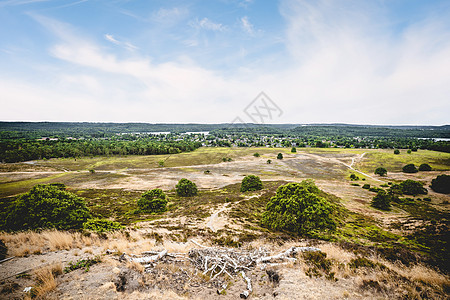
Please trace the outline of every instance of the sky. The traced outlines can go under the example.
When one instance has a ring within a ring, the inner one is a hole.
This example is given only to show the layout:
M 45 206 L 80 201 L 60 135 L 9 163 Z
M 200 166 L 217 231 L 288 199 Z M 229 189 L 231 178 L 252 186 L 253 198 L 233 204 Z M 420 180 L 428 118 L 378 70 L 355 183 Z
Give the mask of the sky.
M 412 125 L 442 125 L 450 123 L 450 0 L 338 0 L 199 0 L 195 1 L 149 0 L 0 0 L 0 121 L 61 121 L 183 123 L 220 123 L 239 122 L 274 123 L 330 123 Z

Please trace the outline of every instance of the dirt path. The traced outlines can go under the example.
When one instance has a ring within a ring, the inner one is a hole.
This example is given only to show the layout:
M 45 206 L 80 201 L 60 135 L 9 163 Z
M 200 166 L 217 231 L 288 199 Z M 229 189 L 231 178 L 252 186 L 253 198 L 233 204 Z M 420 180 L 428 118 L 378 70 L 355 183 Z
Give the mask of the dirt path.
M 221 224 L 219 224 L 218 219 L 219 214 L 225 211 L 230 203 L 225 203 L 220 209 L 215 212 L 210 216 L 206 225 L 206 226 L 214 232 L 216 232 L 218 228 Z
M 359 169 L 355 169 L 353 166 L 356 160 L 361 160 L 364 156 L 367 153 L 365 152 L 358 157 L 353 157 L 350 165 L 344 164 L 346 163 L 340 162 L 342 163 L 348 167 L 350 169 L 363 175 L 372 179 L 376 181 L 383 182 L 383 181 L 370 175 L 358 170 Z

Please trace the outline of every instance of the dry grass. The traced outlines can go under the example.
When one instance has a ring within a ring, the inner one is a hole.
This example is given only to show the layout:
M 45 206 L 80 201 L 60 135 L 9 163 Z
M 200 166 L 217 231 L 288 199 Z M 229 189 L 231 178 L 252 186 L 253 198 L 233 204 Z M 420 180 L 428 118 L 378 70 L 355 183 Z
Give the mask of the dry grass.
M 36 277 L 37 285 L 34 289 L 35 290 L 36 298 L 41 299 L 45 298 L 45 296 L 56 288 L 57 284 L 55 276 L 62 274 L 62 266 L 60 262 L 56 264 L 51 266 L 44 267 L 35 271 L 34 273 Z
M 135 270 L 140 273 L 144 273 L 145 269 L 143 265 L 137 262 L 128 262 L 127 265 L 128 268 L 131 269 Z
M 54 231 L 47 231 L 43 233 L 43 235 L 47 241 L 47 244 L 50 251 L 61 250 L 68 250 L 72 248 L 74 240 L 74 234 L 68 232 L 60 231 L 52 230 Z

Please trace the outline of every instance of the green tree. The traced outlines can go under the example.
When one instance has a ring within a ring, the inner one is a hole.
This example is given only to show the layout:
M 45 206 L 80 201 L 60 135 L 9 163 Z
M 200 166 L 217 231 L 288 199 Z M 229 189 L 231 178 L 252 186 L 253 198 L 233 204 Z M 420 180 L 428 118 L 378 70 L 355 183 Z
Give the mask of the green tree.
M 163 160 L 159 160 L 158 163 L 159 168 L 160 167 L 164 167 L 165 163 L 165 161 Z
M 329 229 L 332 230 L 336 228 L 336 223 L 332 218 L 332 214 L 334 207 L 329 201 L 319 195 L 320 191 L 315 185 L 312 180 L 306 180 L 299 183 L 291 183 L 278 187 L 276 194 L 268 203 L 265 211 L 262 216 L 262 224 L 272 229 L 279 230 L 286 230 L 302 234 Z
M 240 191 L 242 192 L 251 191 L 261 190 L 263 187 L 263 185 L 261 180 L 258 176 L 252 175 L 248 175 L 243 178 Z
M 394 152 L 394 154 L 400 154 L 400 151 L 397 149 L 395 149 Z
M 402 169 L 404 173 L 417 173 L 418 171 L 418 170 L 414 164 L 407 164 L 409 165 L 405 165 Z
M 440 193 L 449 194 L 450 192 L 450 175 L 442 174 L 443 175 L 439 175 L 434 179 L 432 180 L 431 187 L 434 191 Z
M 272 161 L 269 159 L 267 160 L 267 164 L 271 164 Z
M 162 212 L 166 210 L 166 206 L 168 202 L 166 195 L 161 189 L 153 189 L 143 193 L 141 197 L 137 202 L 138 206 L 142 211 L 151 212 Z
M 283 158 L 283 154 L 282 153 L 278 153 L 277 158 L 277 159 L 282 160 Z
M 89 209 L 87 207 L 84 199 L 65 190 L 64 184 L 43 184 L 34 186 L 29 192 L 21 195 L 15 200 L 7 213 L 5 221 L 5 229 L 10 230 L 21 230 L 45 228 L 54 228 L 63 230 L 74 229 L 80 229 L 83 225 L 91 216 Z
M 371 206 L 382 210 L 390 210 L 391 195 L 389 195 L 386 191 L 382 190 L 381 190 L 379 191 L 378 191 L 376 197 L 375 195 L 371 202 Z
M 296 153 L 297 151 L 295 147 L 292 147 L 291 150 L 292 153 Z
M 176 189 L 177 195 L 184 197 L 188 197 L 197 195 L 198 191 L 196 184 L 189 180 L 184 178 L 182 178 L 178 183 L 176 186 Z
M 427 194 L 427 190 L 424 188 L 422 183 L 420 182 L 408 179 L 404 181 L 399 184 L 401 188 L 403 194 L 410 195 Z
M 374 172 L 374 174 L 381 176 L 386 176 L 387 174 L 387 170 L 383 167 L 378 167 Z
M 424 163 L 419 166 L 419 171 L 432 171 L 432 169 L 430 165 L 426 163 Z

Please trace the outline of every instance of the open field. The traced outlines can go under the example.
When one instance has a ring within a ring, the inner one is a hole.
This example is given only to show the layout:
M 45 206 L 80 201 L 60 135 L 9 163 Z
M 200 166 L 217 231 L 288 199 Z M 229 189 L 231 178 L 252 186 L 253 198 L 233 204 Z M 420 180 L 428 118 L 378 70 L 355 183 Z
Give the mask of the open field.
M 138 299 L 144 297 L 159 299 L 209 298 L 228 299 L 235 298 L 243 290 L 243 280 L 239 277 L 210 280 L 187 264 L 157 264 L 153 273 L 143 273 L 140 266 L 121 263 L 116 258 L 123 253 L 137 254 L 143 251 L 167 249 L 171 252 L 186 253 L 197 246 L 192 240 L 211 246 L 235 249 L 256 249 L 262 245 L 275 253 L 294 245 L 315 245 L 326 253 L 337 281 L 323 277 L 311 278 L 306 275 L 310 266 L 305 257 L 292 264 L 273 268 L 281 275 L 279 283 L 269 282 L 264 270 L 255 269 L 250 275 L 254 284 L 253 299 L 270 299 L 275 292 L 280 299 L 297 299 L 307 291 L 314 294 L 310 298 L 358 299 L 363 298 L 398 298 L 417 299 L 429 297 L 440 299 L 448 292 L 448 276 L 427 267 L 427 263 L 438 265 L 448 262 L 444 242 L 448 236 L 448 216 L 450 196 L 433 192 L 429 187 L 431 180 L 439 174 L 450 174 L 450 154 L 422 150 L 408 154 L 393 155 L 392 150 L 303 148 L 292 154 L 285 148 L 201 148 L 193 152 L 170 155 L 163 155 L 40 160 L 30 163 L 0 164 L 0 206 L 2 210 L 19 194 L 25 192 L 36 184 L 60 182 L 66 184 L 69 190 L 86 199 L 87 204 L 94 216 L 116 220 L 128 227 L 125 231 L 104 236 L 83 236 L 78 233 L 38 233 L 1 234 L 9 249 L 9 254 L 20 257 L 5 263 L 0 275 L 14 274 L 24 269 L 31 269 L 29 277 L 10 277 L 1 284 L 2 292 L 13 300 L 21 298 L 24 287 L 34 285 L 36 281 L 35 268 L 59 262 L 66 266 L 68 262 L 99 255 L 103 261 L 86 273 L 79 270 L 64 275 L 54 275 L 54 286 L 45 294 L 50 298 L 67 298 L 74 290 L 73 281 L 81 293 L 69 296 L 75 299 L 101 299 L 106 295 L 113 298 Z M 337 205 L 340 222 L 335 232 L 301 237 L 285 232 L 275 232 L 261 226 L 260 219 L 267 203 L 280 185 L 312 178 L 326 198 Z M 411 196 L 409 202 L 397 205 L 387 212 L 375 209 L 369 205 L 376 192 L 361 188 L 365 183 L 378 188 L 390 182 L 399 182 L 406 179 L 420 180 L 425 183 L 430 201 Z M 143 192 L 155 188 L 162 188 L 168 196 L 168 210 L 161 214 L 146 214 L 138 211 L 136 202 Z M 201 189 L 197 196 L 185 198 L 177 196 L 173 189 L 180 178 L 189 178 Z M 240 183 L 244 176 L 251 174 L 260 176 L 264 184 L 263 191 L 240 193 Z M 405 163 L 428 163 L 436 170 L 412 174 L 398 172 Z M 352 259 L 366 257 L 373 263 L 372 267 L 360 269 L 352 267 Z M 118 293 L 115 283 L 119 275 L 127 273 L 128 290 Z M 382 178 L 372 173 L 378 165 L 388 168 L 388 176 Z M 216 291 L 224 282 L 228 282 L 227 295 L 217 295 Z M 359 181 L 350 181 L 349 176 L 352 172 L 360 177 Z M 107 249 L 117 250 L 116 254 L 104 255 Z M 418 269 L 424 277 L 419 279 L 414 277 Z M 283 152 L 284 160 L 275 159 L 279 152 Z M 292 286 L 300 283 L 305 287 L 299 290 Z M 165 160 L 164 167 L 158 167 L 159 160 Z M 223 162 L 222 157 L 230 157 L 233 161 Z M 257 151 L 261 157 L 252 156 Z

